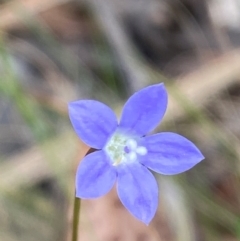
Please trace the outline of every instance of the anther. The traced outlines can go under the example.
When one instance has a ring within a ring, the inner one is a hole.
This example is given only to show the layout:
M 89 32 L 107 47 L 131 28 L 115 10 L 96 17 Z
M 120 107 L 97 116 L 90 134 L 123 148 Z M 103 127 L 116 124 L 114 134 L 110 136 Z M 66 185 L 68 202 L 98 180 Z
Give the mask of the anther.
M 137 147 L 137 142 L 133 139 L 129 139 L 126 144 L 127 147 L 132 151 L 134 151 Z
M 142 155 L 142 156 L 147 154 L 147 150 L 146 147 L 142 146 L 138 147 L 137 146 L 136 152 L 137 154 Z

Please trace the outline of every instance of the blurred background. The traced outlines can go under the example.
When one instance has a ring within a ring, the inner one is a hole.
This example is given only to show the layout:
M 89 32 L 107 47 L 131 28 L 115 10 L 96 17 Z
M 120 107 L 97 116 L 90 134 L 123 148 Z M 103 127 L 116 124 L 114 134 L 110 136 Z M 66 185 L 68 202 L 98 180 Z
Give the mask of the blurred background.
M 81 208 L 79 241 L 240 241 L 240 79 L 240 0 L 234 0 L 43 0 L 0 0 L 0 241 L 37 241 L 70 240 L 74 194 L 74 178 L 77 165 L 89 148 L 78 139 L 69 122 L 67 111 L 67 102 L 78 99 L 95 99 L 110 105 L 119 116 L 123 105 L 130 95 L 141 88 L 150 84 L 164 82 L 169 92 L 169 106 L 163 122 L 156 131 L 173 131 L 192 139 L 207 158 L 187 173 L 171 177 L 158 175 L 160 194 L 160 202 L 156 216 L 150 225 L 146 226 L 133 218 L 124 208 L 118 200 L 115 189 L 105 196 L 95 200 L 83 200 Z

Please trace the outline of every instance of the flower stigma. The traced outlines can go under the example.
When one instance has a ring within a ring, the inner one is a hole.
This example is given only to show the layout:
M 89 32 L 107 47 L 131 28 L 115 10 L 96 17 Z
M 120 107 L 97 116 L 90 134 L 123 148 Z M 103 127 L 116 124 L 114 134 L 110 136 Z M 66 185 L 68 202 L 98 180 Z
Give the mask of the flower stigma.
M 146 147 L 142 146 L 138 146 L 138 144 L 136 140 L 135 139 L 117 132 L 115 132 L 108 141 L 104 149 L 107 153 L 111 160 L 113 166 L 117 166 L 120 164 L 129 163 L 133 162 L 137 160 L 137 156 L 140 155 L 142 156 L 147 154 L 147 150 Z

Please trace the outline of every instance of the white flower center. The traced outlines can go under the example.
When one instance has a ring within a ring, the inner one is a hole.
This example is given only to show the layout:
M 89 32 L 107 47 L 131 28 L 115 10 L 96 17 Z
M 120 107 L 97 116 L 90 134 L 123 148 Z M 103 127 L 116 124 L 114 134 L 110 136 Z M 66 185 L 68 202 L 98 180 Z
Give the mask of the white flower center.
M 109 140 L 104 148 L 104 149 L 109 156 L 112 162 L 112 165 L 116 166 L 122 163 L 126 163 L 133 162 L 137 160 L 137 156 L 140 155 L 142 156 L 147 154 L 147 150 L 146 147 L 142 146 L 138 146 L 138 145 L 137 141 L 133 138 L 124 135 L 119 133 L 120 132 L 117 132 L 113 134 L 113 135 Z

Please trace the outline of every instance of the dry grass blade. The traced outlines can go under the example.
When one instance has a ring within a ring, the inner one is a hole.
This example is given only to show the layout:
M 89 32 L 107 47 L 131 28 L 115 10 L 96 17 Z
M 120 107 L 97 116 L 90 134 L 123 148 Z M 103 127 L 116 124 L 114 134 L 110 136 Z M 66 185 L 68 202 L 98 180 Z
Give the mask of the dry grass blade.
M 79 144 L 76 140 L 76 136 L 71 132 L 67 132 L 57 137 L 47 141 L 39 147 L 33 147 L 28 150 L 21 153 L 1 163 L 0 180 L 1 186 L 5 190 L 9 190 L 19 189 L 19 187 L 28 186 L 32 186 L 40 181 L 50 177 L 60 175 L 68 170 L 71 172 L 73 163 L 77 154 L 78 160 L 82 158 L 88 149 L 86 145 L 80 143 L 80 150 L 78 144 Z
M 180 94 L 190 101 L 191 103 L 197 107 L 202 107 L 207 104 L 217 95 L 228 88 L 230 86 L 240 82 L 240 48 L 235 50 L 227 53 L 213 60 L 208 62 L 197 70 L 185 76 L 179 78 L 175 81 L 174 88 L 178 90 Z M 166 118 L 178 118 L 184 115 L 185 113 L 181 107 L 181 104 L 177 102 L 174 98 L 170 96 L 170 100 L 167 113 Z
M 33 0 L 35 1 L 27 0 L 14 0 L 16 1 L 11 1 L 7 3 L 0 6 L 0 13 L 1 11 L 0 20 L 0 30 L 2 30 L 6 31 L 12 28 L 18 27 L 21 22 L 18 15 L 17 16 L 16 11 L 19 7 L 23 9 L 32 15 L 35 15 L 41 12 L 43 12 L 53 7 L 63 4 L 68 3 L 73 1 L 71 0 L 50 0 L 52 1 L 46 0 Z

